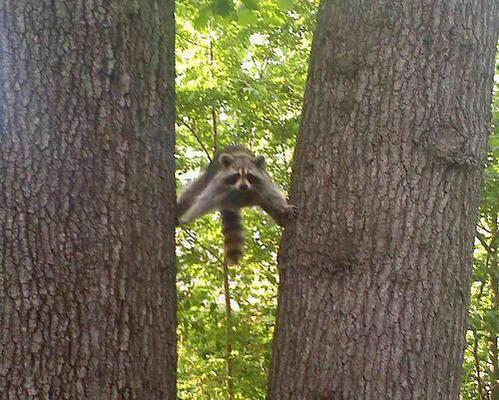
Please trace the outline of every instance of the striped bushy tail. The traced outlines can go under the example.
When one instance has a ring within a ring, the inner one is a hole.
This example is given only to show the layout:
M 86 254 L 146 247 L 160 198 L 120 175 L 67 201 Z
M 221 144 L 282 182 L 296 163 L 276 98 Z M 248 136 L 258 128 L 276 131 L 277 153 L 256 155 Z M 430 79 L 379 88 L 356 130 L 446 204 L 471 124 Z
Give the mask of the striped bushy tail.
M 243 253 L 243 244 L 244 240 L 242 222 L 240 210 L 221 210 L 222 224 L 222 230 L 224 237 L 224 257 L 227 264 L 237 264 Z

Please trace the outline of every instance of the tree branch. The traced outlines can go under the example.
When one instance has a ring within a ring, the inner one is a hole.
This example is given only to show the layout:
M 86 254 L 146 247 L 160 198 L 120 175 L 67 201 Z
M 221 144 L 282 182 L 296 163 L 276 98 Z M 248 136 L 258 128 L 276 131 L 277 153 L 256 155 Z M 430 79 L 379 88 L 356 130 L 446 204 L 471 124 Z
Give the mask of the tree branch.
M 198 245 L 205 250 L 211 254 L 216 260 L 222 264 L 224 263 L 223 259 L 218 256 L 213 250 L 198 241 L 198 239 L 195 235 L 194 236 L 190 230 L 184 227 L 180 227 L 191 239 L 195 240 Z
M 231 324 L 232 320 L 231 299 L 230 287 L 229 283 L 230 279 L 228 262 L 224 262 L 223 266 L 224 284 L 225 305 L 226 317 L 226 347 L 225 351 L 226 365 L 226 377 L 227 383 L 228 399 L 231 400 L 234 398 L 233 375 L 232 368 L 232 337 L 231 333 L 232 329 Z
M 211 109 L 212 124 L 213 140 L 214 153 L 216 154 L 218 150 L 218 139 L 217 118 L 217 114 L 216 110 L 214 106 L 212 106 Z M 210 78 L 213 79 L 214 77 L 213 68 L 214 58 L 213 47 L 213 43 L 210 35 L 209 42 L 209 66 Z
M 234 398 L 232 353 L 232 315 L 231 302 L 230 283 L 230 273 L 228 264 L 221 259 L 213 250 L 199 242 L 195 236 L 191 233 L 189 229 L 182 227 L 182 230 L 202 248 L 208 252 L 218 261 L 223 265 L 223 272 L 224 292 L 225 302 L 226 324 L 226 347 L 225 351 L 226 371 L 226 376 L 228 399 L 231 400 Z
M 481 244 L 489 254 L 490 253 L 493 251 L 489 245 L 486 241 L 486 237 L 477 230 L 475 230 L 475 237 L 479 240 Z
M 182 124 L 189 129 L 189 130 L 194 136 L 206 154 L 210 162 L 213 160 L 212 157 L 204 145 L 202 141 L 195 131 L 191 126 L 181 119 L 177 117 L 177 121 Z
M 212 121 L 213 141 L 214 145 L 214 149 L 215 155 L 218 150 L 218 137 L 217 118 L 217 113 L 215 109 L 215 107 L 211 107 Z
M 198 43 L 193 40 L 186 37 L 180 33 L 178 32 L 176 32 L 176 35 L 183 39 L 189 43 L 190 43 L 197 46 L 208 49 L 209 47 L 205 45 Z
M 477 384 L 478 388 L 479 400 L 483 400 L 484 399 L 483 394 L 483 384 L 481 376 L 480 363 L 480 361 L 478 351 L 478 340 L 477 331 L 475 327 L 474 326 L 470 326 L 471 329 L 473 333 L 473 347 L 472 352 L 474 359 L 476 375 Z

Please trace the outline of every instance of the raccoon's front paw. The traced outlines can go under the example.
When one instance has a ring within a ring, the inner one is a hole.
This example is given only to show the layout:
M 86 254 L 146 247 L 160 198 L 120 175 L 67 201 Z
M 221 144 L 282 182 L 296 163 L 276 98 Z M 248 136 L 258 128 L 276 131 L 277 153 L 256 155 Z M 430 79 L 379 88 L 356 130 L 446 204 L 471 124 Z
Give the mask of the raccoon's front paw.
M 288 204 L 286 207 L 285 213 L 287 218 L 290 219 L 295 219 L 297 218 L 299 213 L 298 208 L 298 207 L 294 205 Z

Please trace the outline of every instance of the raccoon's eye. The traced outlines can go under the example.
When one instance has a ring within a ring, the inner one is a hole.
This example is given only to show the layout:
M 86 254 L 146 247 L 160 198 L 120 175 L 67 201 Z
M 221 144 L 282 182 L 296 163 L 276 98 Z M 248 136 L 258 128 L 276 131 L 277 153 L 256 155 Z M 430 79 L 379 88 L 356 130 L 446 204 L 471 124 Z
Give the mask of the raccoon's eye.
M 259 184 L 261 181 L 261 179 L 257 176 L 253 174 L 249 173 L 247 176 L 248 181 L 252 184 L 255 185 Z
M 236 173 L 229 176 L 224 179 L 224 182 L 229 185 L 235 185 L 238 180 L 239 180 L 240 176 L 240 174 L 238 173 Z

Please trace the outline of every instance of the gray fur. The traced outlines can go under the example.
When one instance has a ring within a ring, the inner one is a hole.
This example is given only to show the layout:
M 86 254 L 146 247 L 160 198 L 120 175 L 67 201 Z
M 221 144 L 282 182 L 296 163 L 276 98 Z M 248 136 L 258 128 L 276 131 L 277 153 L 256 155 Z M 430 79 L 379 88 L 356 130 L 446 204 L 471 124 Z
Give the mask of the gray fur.
M 265 169 L 263 156 L 255 157 L 251 151 L 242 145 L 227 146 L 222 152 L 217 153 L 214 159 L 197 179 L 187 186 L 178 199 L 177 208 L 177 217 L 180 224 L 187 223 L 213 210 L 230 211 L 238 212 L 241 208 L 251 206 L 259 206 L 269 213 L 276 222 L 283 227 L 297 216 L 297 208 L 289 204 L 284 196 Z M 226 241 L 230 242 L 230 238 L 226 237 Z

